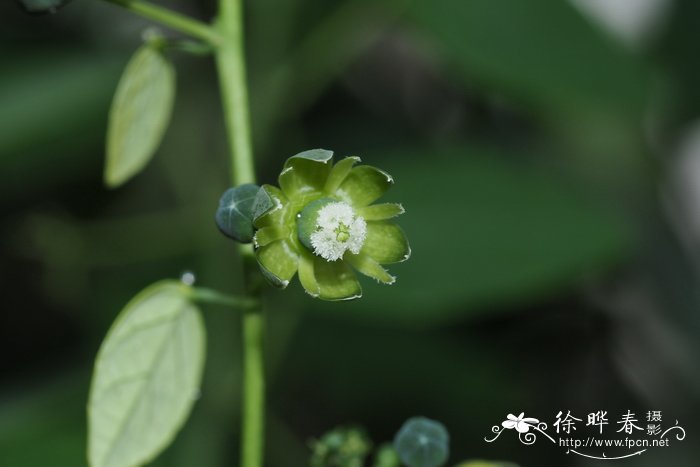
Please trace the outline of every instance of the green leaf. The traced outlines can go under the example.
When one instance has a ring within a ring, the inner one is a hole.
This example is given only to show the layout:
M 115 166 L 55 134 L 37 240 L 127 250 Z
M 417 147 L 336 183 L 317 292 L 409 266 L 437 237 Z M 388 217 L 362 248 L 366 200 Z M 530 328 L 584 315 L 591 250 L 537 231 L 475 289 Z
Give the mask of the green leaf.
M 409 9 L 414 21 L 428 33 L 428 38 L 464 78 L 472 85 L 475 81 L 484 86 L 505 93 L 526 103 L 550 110 L 577 112 L 585 110 L 610 110 L 639 115 L 645 110 L 650 88 L 650 75 L 640 59 L 625 50 L 582 17 L 569 2 L 553 0 L 436 0 L 429 2 L 409 2 Z
M 241 243 L 250 243 L 254 235 L 253 219 L 254 215 L 255 203 L 260 188 L 256 185 L 252 184 L 245 184 L 240 186 L 226 190 L 220 199 L 215 218 L 218 227 L 223 234 Z
M 446 462 L 449 455 L 449 436 L 447 431 L 441 423 L 424 417 L 415 417 L 406 421 L 396 435 L 394 442 L 394 447 L 403 463 L 411 467 L 437 467 L 442 465 Z
M 91 467 L 125 467 L 143 464 L 151 460 L 170 444 L 185 421 L 199 393 L 205 354 L 205 333 L 200 312 L 188 299 L 188 288 L 179 282 L 163 281 L 150 286 L 129 302 L 116 319 L 102 344 L 96 360 L 88 406 L 88 456 Z
M 117 88 L 110 112 L 107 136 L 105 183 L 111 187 L 119 186 L 141 171 L 152 157 L 160 143 L 170 119 L 175 93 L 175 72 L 169 60 L 154 46 L 146 44 L 135 53 L 126 68 Z

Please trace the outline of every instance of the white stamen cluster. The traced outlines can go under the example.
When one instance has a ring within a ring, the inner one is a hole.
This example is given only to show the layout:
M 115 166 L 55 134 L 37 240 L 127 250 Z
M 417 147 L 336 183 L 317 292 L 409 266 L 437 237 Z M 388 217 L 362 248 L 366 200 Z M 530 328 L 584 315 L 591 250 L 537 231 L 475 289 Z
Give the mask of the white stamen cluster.
M 341 258 L 347 250 L 357 255 L 364 244 L 367 232 L 367 225 L 365 219 L 356 214 L 350 205 L 344 202 L 333 202 L 324 206 L 319 210 L 316 225 L 316 229 L 310 236 L 311 243 L 314 249 L 314 253 L 329 261 L 335 261 Z

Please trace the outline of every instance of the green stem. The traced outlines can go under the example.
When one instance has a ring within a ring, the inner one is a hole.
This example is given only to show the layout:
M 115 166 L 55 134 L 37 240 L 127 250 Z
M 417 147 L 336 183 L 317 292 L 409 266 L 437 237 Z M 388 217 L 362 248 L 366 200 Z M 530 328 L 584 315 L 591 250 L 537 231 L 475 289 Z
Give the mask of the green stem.
M 139 0 L 105 0 L 121 6 L 138 14 L 196 38 L 203 40 L 214 46 L 222 97 L 224 117 L 230 148 L 231 170 L 231 182 L 234 186 L 255 181 L 243 39 L 242 0 L 219 0 L 219 14 L 215 25 L 211 26 L 164 8 Z M 261 290 L 260 277 L 251 245 L 241 245 L 239 249 L 243 263 L 245 299 L 249 305 L 243 316 L 243 381 L 241 467 L 262 467 L 263 462 L 264 440 L 265 381 L 263 353 L 264 317 L 260 301 Z M 236 306 L 242 301 L 211 291 L 197 289 L 193 293 L 195 299 L 198 293 L 201 300 Z
M 205 41 L 213 45 L 217 45 L 221 42 L 221 38 L 214 28 L 204 23 L 166 8 L 151 4 L 145 1 L 139 0 L 105 0 L 111 3 L 118 5 L 139 15 L 191 36 Z
M 216 59 L 220 83 L 225 123 L 230 147 L 231 165 L 231 181 L 234 186 L 255 181 L 245 64 L 242 11 L 242 0 L 219 0 L 219 15 L 217 19 L 217 27 L 223 39 L 216 51 Z M 263 467 L 264 437 L 265 384 L 263 351 L 264 321 L 263 311 L 260 306 L 246 311 L 243 317 L 243 390 L 242 413 L 241 454 L 241 467 Z M 240 251 L 243 262 L 245 292 L 252 298 L 259 299 L 260 295 L 259 275 L 251 245 L 241 245 Z
M 246 72 L 243 42 L 242 11 L 241 0 L 220 0 L 220 8 L 218 20 L 219 30 L 223 38 L 216 55 L 220 79 L 220 84 L 223 102 L 225 122 L 231 151 L 231 179 L 234 185 L 255 182 L 250 126 L 249 121 L 248 94 L 246 83 Z
M 199 287 L 194 287 L 189 290 L 191 290 L 190 295 L 193 300 L 198 302 L 226 306 L 244 310 L 253 309 L 259 307 L 259 300 L 250 297 L 244 296 L 243 297 L 228 295 L 212 289 Z

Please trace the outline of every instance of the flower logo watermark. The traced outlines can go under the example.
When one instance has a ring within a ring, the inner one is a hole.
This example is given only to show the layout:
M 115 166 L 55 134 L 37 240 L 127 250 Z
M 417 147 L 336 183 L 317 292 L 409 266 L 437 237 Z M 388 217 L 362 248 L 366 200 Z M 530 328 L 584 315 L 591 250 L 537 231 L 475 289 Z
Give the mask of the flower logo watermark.
M 578 426 L 583 425 L 584 419 L 575 416 L 569 410 L 558 412 L 548 434 L 548 424 L 536 418 L 526 417 L 523 411 L 517 416 L 510 413 L 500 425 L 493 425 L 491 431 L 496 435 L 491 437 L 485 436 L 484 440 L 489 443 L 496 441 L 503 432 L 511 430 L 517 431 L 520 442 L 525 445 L 533 445 L 540 434 L 552 443 L 566 449 L 566 454 L 572 454 L 592 459 L 605 460 L 623 459 L 642 454 L 651 448 L 668 447 L 675 437 L 675 441 L 684 441 L 686 434 L 685 429 L 676 420 L 674 425 L 663 427 L 661 410 L 648 411 L 646 415 L 646 427 L 642 427 L 643 423 L 631 410 L 627 410 L 616 423 L 622 426 L 616 430 L 610 428 L 613 432 L 611 437 L 603 436 L 604 428 L 608 424 L 607 411 L 601 410 L 588 414 L 585 425 L 578 431 Z M 615 451 L 615 455 L 606 454 L 606 451 Z

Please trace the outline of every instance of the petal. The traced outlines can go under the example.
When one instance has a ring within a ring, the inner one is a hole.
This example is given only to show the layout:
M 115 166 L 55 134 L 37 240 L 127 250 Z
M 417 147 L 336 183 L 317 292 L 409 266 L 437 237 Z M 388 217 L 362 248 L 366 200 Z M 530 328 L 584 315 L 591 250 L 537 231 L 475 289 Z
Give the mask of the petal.
M 539 423 L 539 420 L 535 418 L 525 418 L 521 421 L 530 424 L 535 424 Z
M 384 203 L 367 206 L 357 209 L 357 213 L 367 221 L 373 221 L 386 220 L 403 214 L 405 211 L 402 205 L 397 203 Z
M 271 225 L 257 230 L 253 239 L 253 242 L 256 248 L 262 247 L 279 240 L 283 239 L 289 235 L 289 229 L 282 225 Z
M 387 284 L 393 284 L 396 280 L 396 278 L 388 273 L 380 264 L 370 257 L 364 254 L 360 254 L 356 255 L 349 253 L 344 256 L 346 260 L 361 273 L 378 281 Z
M 285 195 L 291 198 L 303 193 L 312 192 L 320 192 L 324 187 L 332 166 L 332 162 L 333 152 L 321 149 L 317 149 L 303 152 L 289 158 L 285 163 L 284 168 L 279 177 L 279 184 Z
M 360 285 L 353 271 L 345 262 L 341 260 L 330 262 L 320 257 L 316 256 L 314 259 L 314 275 L 319 288 L 319 298 L 326 300 L 349 300 L 361 297 L 362 293 Z
M 281 225 L 283 223 L 284 209 L 288 203 L 288 199 L 279 188 L 271 185 L 263 185 L 256 198 L 253 209 L 254 211 L 254 219 L 253 223 L 256 228 Z
M 517 422 L 515 426 L 516 430 L 520 433 L 527 433 L 529 430 L 529 425 L 526 424 L 521 422 Z
M 314 256 L 305 252 L 300 255 L 299 262 L 299 278 L 303 287 L 308 294 L 314 297 L 319 297 L 320 293 L 320 288 L 314 274 Z
M 508 420 L 517 421 L 518 421 L 518 417 L 516 417 L 516 416 L 512 414 L 508 414 L 507 417 Z
M 502 426 L 507 429 L 511 429 L 515 427 L 516 423 L 515 421 L 509 421 L 511 420 L 502 422 Z
M 298 269 L 298 255 L 288 240 L 281 240 L 259 248 L 256 251 L 256 257 L 263 273 L 268 280 L 276 287 L 285 288 Z
M 353 157 L 346 157 L 334 165 L 325 183 L 324 192 L 328 194 L 334 193 L 345 179 L 350 172 L 353 166 L 361 161 L 359 157 Z
M 365 254 L 381 264 L 387 264 L 405 261 L 410 257 L 411 251 L 409 244 L 403 231 L 399 226 L 391 222 L 379 221 L 367 222 L 367 234 L 361 254 Z
M 335 192 L 337 196 L 356 207 L 362 207 L 370 204 L 382 196 L 389 188 L 393 183 L 393 178 L 385 172 L 371 166 L 364 165 L 353 168 Z

